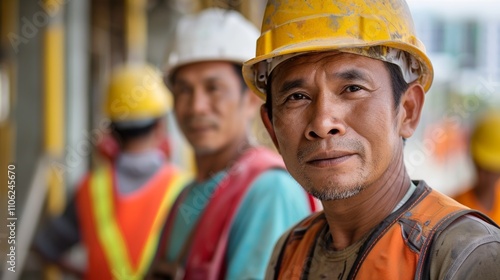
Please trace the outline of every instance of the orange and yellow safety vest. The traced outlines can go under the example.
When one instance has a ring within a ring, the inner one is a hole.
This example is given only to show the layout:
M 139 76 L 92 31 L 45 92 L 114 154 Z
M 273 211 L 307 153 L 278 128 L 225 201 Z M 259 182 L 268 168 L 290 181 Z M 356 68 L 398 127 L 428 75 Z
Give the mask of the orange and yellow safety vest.
M 138 190 L 130 194 L 122 195 L 118 194 L 114 174 L 114 168 L 109 165 L 104 165 L 89 175 L 77 192 L 77 207 L 80 229 L 83 241 L 87 250 L 88 261 L 85 279 L 142 279 L 153 257 L 158 241 L 161 228 L 172 205 L 178 195 L 187 182 L 187 178 L 176 168 L 168 164 L 160 169 L 145 185 Z

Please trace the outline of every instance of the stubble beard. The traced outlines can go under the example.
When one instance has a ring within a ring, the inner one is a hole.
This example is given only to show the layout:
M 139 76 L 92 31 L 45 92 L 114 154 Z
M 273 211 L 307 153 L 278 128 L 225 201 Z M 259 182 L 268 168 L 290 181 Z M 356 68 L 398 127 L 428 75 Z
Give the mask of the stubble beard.
M 311 179 L 306 176 L 305 179 L 305 184 L 303 184 L 304 189 L 313 196 L 318 199 L 322 201 L 330 201 L 347 199 L 355 196 L 362 192 L 366 188 L 367 187 L 356 183 L 354 186 L 342 186 L 337 183 L 330 180 L 321 186 L 318 187 L 317 185 L 313 183 Z
M 357 195 L 367 188 L 363 183 L 365 178 L 359 173 L 352 176 L 357 179 L 352 183 L 340 184 L 339 182 L 335 182 L 331 179 L 328 179 L 326 183 L 320 184 L 314 182 L 311 177 L 302 172 L 301 176 L 304 180 L 303 179 L 302 187 L 309 193 L 316 198 L 322 201 L 329 201 L 347 199 Z
M 299 177 L 304 179 L 301 184 L 306 191 L 316 198 L 322 201 L 330 201 L 347 199 L 357 195 L 365 189 L 366 189 L 366 185 L 364 183 L 368 177 L 362 166 L 355 169 L 350 177 L 355 180 L 351 183 L 340 183 L 331 178 L 326 179 L 325 182 L 315 183 L 311 175 L 304 171 L 303 165 L 298 172 L 300 173 Z M 342 147 L 348 150 L 352 150 L 357 151 L 363 164 L 365 163 L 364 155 L 366 154 L 365 149 L 361 142 L 356 140 L 346 140 L 336 142 L 338 147 Z M 300 163 L 304 164 L 304 158 L 311 150 L 316 149 L 318 144 L 313 144 L 310 146 L 299 150 L 297 157 Z

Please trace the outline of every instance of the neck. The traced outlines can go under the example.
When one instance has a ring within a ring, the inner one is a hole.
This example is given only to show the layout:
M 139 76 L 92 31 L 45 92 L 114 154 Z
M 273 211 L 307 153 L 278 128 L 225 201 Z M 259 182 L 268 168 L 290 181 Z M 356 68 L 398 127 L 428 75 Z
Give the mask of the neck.
M 122 147 L 122 151 L 126 153 L 133 154 L 138 154 L 153 150 L 158 146 L 152 139 L 145 139 L 147 138 L 136 141 L 132 141 L 123 145 Z
M 330 201 L 323 201 L 324 212 L 329 226 L 333 241 L 332 245 L 334 250 L 342 250 L 360 240 L 381 222 L 391 213 L 407 192 L 411 183 L 410 179 L 406 171 L 401 150 L 400 156 L 395 161 L 378 180 L 366 186 L 364 190 L 357 195 L 347 199 Z
M 210 178 L 215 174 L 230 167 L 243 153 L 251 147 L 249 140 L 246 136 L 240 141 L 234 141 L 221 149 L 214 152 L 208 154 L 196 155 L 195 156 L 197 170 L 196 179 L 199 182 L 204 181 Z

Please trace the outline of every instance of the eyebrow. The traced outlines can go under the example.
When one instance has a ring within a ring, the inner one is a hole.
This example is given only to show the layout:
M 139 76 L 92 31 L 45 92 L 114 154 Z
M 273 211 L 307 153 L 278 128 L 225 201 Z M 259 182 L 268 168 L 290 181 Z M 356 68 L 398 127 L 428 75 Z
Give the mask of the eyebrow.
M 303 79 L 294 79 L 296 80 L 287 81 L 283 84 L 278 92 L 278 94 L 281 94 L 296 88 L 302 87 L 304 83 Z
M 351 81 L 356 80 L 371 81 L 367 75 L 360 71 L 355 69 L 350 69 L 352 70 L 349 70 L 337 73 L 334 74 L 335 77 Z
M 217 75 L 213 76 L 210 76 L 204 79 L 203 82 L 206 83 L 211 83 L 216 82 L 221 79 L 221 77 Z
M 210 76 L 206 78 L 201 82 L 206 83 L 210 83 L 217 82 L 222 77 L 218 76 Z M 181 78 L 177 78 L 175 81 L 174 85 L 178 84 L 181 85 L 190 85 L 190 82 Z
M 351 81 L 360 80 L 368 82 L 372 80 L 367 76 L 367 75 L 360 71 L 355 69 L 351 69 L 342 72 L 336 73 L 333 75 L 337 78 L 338 78 Z M 304 85 L 304 80 L 302 79 L 295 79 L 293 80 L 284 82 L 284 83 L 281 87 L 278 92 L 278 94 L 282 94 L 293 89 L 303 87 Z

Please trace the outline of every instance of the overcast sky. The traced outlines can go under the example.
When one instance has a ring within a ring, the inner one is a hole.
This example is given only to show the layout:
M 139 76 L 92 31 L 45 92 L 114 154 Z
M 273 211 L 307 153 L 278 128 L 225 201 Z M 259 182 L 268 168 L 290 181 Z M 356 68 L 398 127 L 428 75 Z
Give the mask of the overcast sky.
M 423 11 L 430 11 L 449 16 L 463 16 L 470 17 L 489 18 L 500 19 L 500 0 L 406 0 L 412 12 Z

